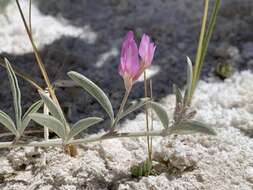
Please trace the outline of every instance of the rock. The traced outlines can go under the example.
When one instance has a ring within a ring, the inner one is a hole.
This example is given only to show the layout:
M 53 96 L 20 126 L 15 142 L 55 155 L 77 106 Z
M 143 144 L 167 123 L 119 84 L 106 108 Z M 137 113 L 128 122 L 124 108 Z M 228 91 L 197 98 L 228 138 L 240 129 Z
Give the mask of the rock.
M 99 149 L 100 154 L 107 164 L 107 167 L 118 175 L 125 175 L 130 174 L 130 168 L 133 164 L 133 158 L 132 153 L 125 148 L 120 140 L 116 139 L 112 140 L 110 140 L 102 142 L 101 143 L 101 149 Z
M 247 167 L 245 173 L 246 173 L 245 176 L 246 180 L 249 182 L 253 184 L 253 167 Z
M 180 170 L 181 172 L 189 168 L 195 167 L 200 158 L 198 151 L 199 150 L 194 149 L 186 143 L 180 141 L 175 139 L 175 142 L 171 141 L 163 140 L 161 142 L 161 146 L 155 154 L 155 158 L 161 159 L 166 162 L 168 162 L 171 166 Z
M 248 59 L 253 58 L 253 42 L 248 42 L 244 44 L 243 43 L 242 50 L 242 54 L 245 59 Z
M 253 59 L 250 59 L 246 64 L 248 69 L 253 70 Z
M 235 62 L 238 62 L 241 58 L 240 53 L 238 48 L 229 44 L 225 43 L 223 43 L 216 49 L 215 53 L 217 57 L 218 55 L 220 58 L 232 60 Z

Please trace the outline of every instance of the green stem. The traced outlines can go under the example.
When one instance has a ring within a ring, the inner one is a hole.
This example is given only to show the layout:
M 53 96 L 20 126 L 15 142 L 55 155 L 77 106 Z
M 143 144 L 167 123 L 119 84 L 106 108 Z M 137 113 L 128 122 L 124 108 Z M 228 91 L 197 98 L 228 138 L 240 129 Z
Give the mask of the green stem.
M 93 137 L 89 137 L 84 139 L 78 139 L 69 141 L 69 144 L 75 145 L 82 144 L 90 143 L 95 142 L 101 141 L 109 139 L 122 138 L 131 138 L 144 137 L 147 135 L 147 132 L 134 132 L 132 133 L 117 133 L 110 135 L 98 135 Z M 59 146 L 63 146 L 62 139 L 51 139 L 47 141 L 42 141 L 40 142 L 36 141 L 24 143 L 17 143 L 14 145 L 13 146 L 12 142 L 1 142 L 0 145 L 0 150 L 1 148 L 18 147 L 40 147 Z M 150 131 L 148 134 L 150 136 L 157 137 L 161 137 L 168 136 L 170 135 L 163 130 L 158 130 L 160 131 Z
M 197 76 L 200 76 L 200 73 L 202 69 L 205 57 L 207 50 L 208 45 L 211 39 L 215 26 L 220 5 L 220 0 L 216 0 L 214 6 L 213 10 L 211 14 L 210 21 L 210 23 L 207 30 L 204 41 L 203 42 L 201 57 L 200 62 L 200 67 L 198 71 Z
M 196 55 L 194 68 L 193 75 L 193 81 L 192 88 L 190 90 L 190 96 L 188 105 L 190 105 L 192 99 L 196 86 L 197 81 L 199 77 L 198 75 L 200 66 L 201 55 L 203 43 L 205 35 L 207 19 L 208 14 L 209 0 L 205 0 L 204 10 L 204 14 L 202 20 L 201 32 L 200 33 L 198 45 L 197 53 Z
M 123 112 L 124 108 L 129 96 L 131 89 L 131 88 L 128 90 L 126 90 L 122 101 L 118 112 L 114 121 L 113 122 L 112 126 L 109 132 L 110 133 L 114 132 L 115 129 L 117 124 L 118 124 L 118 123 L 120 119 L 120 117 Z

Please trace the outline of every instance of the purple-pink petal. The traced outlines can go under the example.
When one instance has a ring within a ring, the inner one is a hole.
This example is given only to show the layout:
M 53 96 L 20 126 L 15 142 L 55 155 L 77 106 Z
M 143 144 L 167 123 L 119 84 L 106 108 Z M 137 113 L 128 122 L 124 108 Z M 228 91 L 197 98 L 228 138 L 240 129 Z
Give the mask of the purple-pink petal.
M 150 40 L 150 37 L 148 35 L 144 34 L 143 33 L 139 49 L 139 54 L 142 59 L 144 63 L 145 67 L 148 67 L 152 62 L 154 54 L 156 47 Z
M 151 64 L 153 60 L 154 54 L 156 47 L 154 44 L 155 43 L 150 43 L 148 50 L 148 64 Z
M 137 45 L 134 39 L 134 35 L 132 31 L 129 31 L 124 39 L 122 46 L 120 62 L 119 69 L 119 74 L 122 76 L 127 75 L 131 77 L 132 79 L 138 73 L 139 69 L 139 65 L 138 50 Z
M 132 43 L 130 43 L 126 54 L 127 56 L 125 64 L 125 68 L 127 72 L 128 73 L 133 77 L 138 73 L 139 69 L 139 65 L 138 50 L 137 45 L 134 40 Z
M 134 35 L 133 31 L 129 31 L 124 38 L 122 45 L 121 57 L 123 53 L 127 47 L 130 42 L 134 41 Z
M 139 50 L 140 57 L 143 59 L 145 59 L 148 51 L 150 40 L 149 36 L 145 34 L 143 34 L 141 40 Z

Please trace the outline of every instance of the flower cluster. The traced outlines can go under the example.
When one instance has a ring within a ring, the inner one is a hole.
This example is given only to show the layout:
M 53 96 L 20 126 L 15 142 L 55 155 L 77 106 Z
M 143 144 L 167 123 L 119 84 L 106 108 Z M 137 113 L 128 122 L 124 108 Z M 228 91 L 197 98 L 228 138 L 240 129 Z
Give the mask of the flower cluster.
M 147 68 L 151 65 L 156 47 L 153 42 L 151 42 L 150 38 L 148 35 L 144 34 L 142 36 L 140 44 L 139 49 L 138 48 L 134 38 L 134 35 L 132 31 L 129 31 L 125 37 L 122 46 L 121 54 L 120 58 L 119 73 L 123 78 L 126 90 L 130 91 L 135 81 L 139 78 L 146 68 Z M 141 59 L 138 58 L 140 57 Z

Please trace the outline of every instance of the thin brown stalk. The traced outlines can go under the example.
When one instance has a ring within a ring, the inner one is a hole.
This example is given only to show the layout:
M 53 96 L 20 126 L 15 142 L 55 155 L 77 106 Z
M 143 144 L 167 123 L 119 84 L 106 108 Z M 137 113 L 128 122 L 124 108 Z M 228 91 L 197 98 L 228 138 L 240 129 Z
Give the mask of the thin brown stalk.
M 150 83 L 150 98 L 152 102 L 153 100 L 153 86 L 152 81 L 151 79 L 149 85 Z M 152 110 L 151 111 L 151 131 L 153 131 L 153 122 L 154 114 Z M 153 140 L 151 136 L 150 139 L 150 150 L 152 156 L 153 144 Z
M 60 105 L 55 93 L 53 86 L 51 83 L 45 68 L 45 66 L 43 62 L 37 47 L 33 39 L 32 33 L 31 33 L 30 29 L 31 29 L 32 27 L 31 22 L 31 18 L 29 18 L 30 27 L 29 29 L 28 25 L 24 16 L 23 12 L 19 3 L 19 0 L 16 0 L 16 3 L 22 20 L 27 34 L 33 49 L 34 54 L 36 59 L 36 62 L 39 68 L 47 86 L 48 91 L 53 101 L 60 107 Z M 71 146 L 71 150 L 73 150 L 74 152 L 78 152 L 77 151 L 75 146 Z M 29 13 L 29 17 L 31 16 L 31 6 L 30 4 Z M 72 155 L 71 151 L 70 150 L 70 155 Z M 68 148 L 70 147 L 65 147 Z
M 31 33 L 28 26 L 25 18 L 23 12 L 19 3 L 19 0 L 16 0 L 16 3 L 22 19 L 26 32 L 28 36 L 33 49 L 34 54 L 36 59 L 36 62 L 38 65 L 42 74 L 48 88 L 48 90 L 51 96 L 55 103 L 57 103 L 59 106 L 59 103 L 54 91 L 53 87 L 50 81 L 44 65 L 39 53 L 39 52 L 36 45 L 34 41 Z
M 145 112 L 146 124 L 147 140 L 148 156 L 149 161 L 151 162 L 152 157 L 151 153 L 152 154 L 150 146 L 150 142 L 149 129 L 149 119 L 148 114 L 149 106 L 147 103 L 145 106 Z M 148 83 L 147 79 L 146 70 L 144 72 L 144 94 L 145 98 L 148 98 Z
M 32 15 L 31 17 L 32 11 L 31 10 L 32 0 L 29 0 L 29 29 L 32 36 Z

